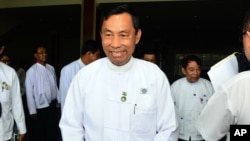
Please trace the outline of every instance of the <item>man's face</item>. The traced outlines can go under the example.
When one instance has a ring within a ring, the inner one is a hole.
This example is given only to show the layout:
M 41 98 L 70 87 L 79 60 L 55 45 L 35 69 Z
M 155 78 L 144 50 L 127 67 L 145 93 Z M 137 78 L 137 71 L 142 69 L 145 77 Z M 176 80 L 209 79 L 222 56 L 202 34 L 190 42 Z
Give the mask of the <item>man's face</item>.
M 1 61 L 7 65 L 11 64 L 10 63 L 10 61 L 9 56 L 5 55 L 3 55 L 1 59 Z
M 249 62 L 250 62 L 250 31 L 247 31 L 243 36 L 243 44 L 244 52 Z
M 190 83 L 194 83 L 194 82 L 198 81 L 199 77 L 200 79 L 201 70 L 200 66 L 194 61 L 190 61 L 187 66 L 186 68 L 182 68 L 182 71 L 184 75 L 185 75 L 187 79 Z
M 136 44 L 139 42 L 141 35 L 141 30 L 140 30 L 136 33 L 132 20 L 131 15 L 127 13 L 121 13 L 123 14 L 118 14 L 110 16 L 107 20 L 103 22 L 100 34 L 101 36 L 102 41 L 103 49 L 106 55 L 111 61 L 114 65 L 120 66 L 125 64 L 128 62 L 132 55 L 135 49 Z
M 44 64 L 46 62 L 47 58 L 47 53 L 45 48 L 43 47 L 39 47 L 34 55 L 34 57 L 35 57 L 37 62 L 41 64 Z
M 153 54 L 144 54 L 143 59 L 144 60 L 154 63 L 156 63 L 156 56 Z
M 90 54 L 90 61 L 92 62 L 100 58 L 100 52 L 101 54 L 100 50 L 95 51 L 97 52 L 91 53 Z

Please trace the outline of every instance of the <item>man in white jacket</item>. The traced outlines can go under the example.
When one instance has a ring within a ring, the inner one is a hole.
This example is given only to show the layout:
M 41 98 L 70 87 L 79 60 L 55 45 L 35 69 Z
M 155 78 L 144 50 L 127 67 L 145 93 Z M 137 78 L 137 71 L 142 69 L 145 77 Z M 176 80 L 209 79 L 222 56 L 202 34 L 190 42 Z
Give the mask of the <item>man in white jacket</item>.
M 63 108 L 67 93 L 68 89 L 73 78 L 78 71 L 87 65 L 100 58 L 101 49 L 101 45 L 98 41 L 92 40 L 87 40 L 84 44 L 81 50 L 81 54 L 80 58 L 68 64 L 61 69 L 60 82 L 59 89 L 60 95 L 59 93 L 61 106 L 61 110 L 62 112 Z
M 53 66 L 47 63 L 47 53 L 46 48 L 42 45 L 38 45 L 34 51 L 34 56 L 37 62 L 35 63 L 27 70 L 25 84 L 26 91 L 27 103 L 28 108 L 31 119 L 31 125 L 33 129 L 31 129 L 31 140 L 38 141 L 53 141 L 57 140 L 58 134 L 59 132 L 57 116 L 57 110 L 56 106 L 57 102 L 57 98 L 59 91 L 58 92 L 57 81 L 55 71 Z
M 195 126 L 195 123 L 200 113 L 213 93 L 213 89 L 212 85 L 209 81 L 205 79 L 200 77 L 201 73 L 201 59 L 197 56 L 193 55 L 189 55 L 184 57 L 181 63 L 181 67 L 182 73 L 186 76 L 184 77 L 179 79 L 174 82 L 171 86 L 171 91 L 173 95 L 174 100 L 176 109 L 177 112 L 179 117 L 178 118 L 180 126 L 180 128 L 179 141 L 186 141 L 191 140 L 200 141 L 204 140 L 201 135 L 198 131 Z
M 23 141 L 26 133 L 26 128 L 25 119 L 22 101 L 20 91 L 20 87 L 18 78 L 16 73 L 14 69 L 1 62 L 0 63 L 0 82 L 1 86 L 0 97 L 0 141 L 6 141 L 11 139 L 13 134 L 13 130 L 14 122 L 16 122 L 17 128 L 19 132 L 20 136 L 19 137 L 19 141 Z M 0 40 L 0 55 L 4 49 L 4 45 L 3 45 Z
M 249 100 L 250 102 L 250 89 L 249 85 L 250 79 L 250 71 L 246 71 L 238 74 L 223 84 L 218 88 L 210 99 L 205 107 L 201 113 L 198 119 L 196 124 L 197 128 L 206 141 L 215 141 L 219 140 L 224 136 L 229 134 L 230 129 L 230 125 L 250 125 L 250 113 L 249 109 L 250 105 Z M 227 136 L 227 140 L 230 140 L 229 136 Z M 241 140 L 242 137 L 237 140 Z
M 113 8 L 109 11 L 105 11 L 102 16 L 102 22 L 100 34 L 104 51 L 107 57 L 97 60 L 80 70 L 73 79 L 68 92 L 59 126 L 62 132 L 63 141 L 154 141 L 177 141 L 178 124 L 174 107 L 171 95 L 169 83 L 167 78 L 157 65 L 144 60 L 138 59 L 132 57 L 136 45 L 139 41 L 142 33 L 139 27 L 138 18 L 133 10 L 126 5 L 121 5 Z

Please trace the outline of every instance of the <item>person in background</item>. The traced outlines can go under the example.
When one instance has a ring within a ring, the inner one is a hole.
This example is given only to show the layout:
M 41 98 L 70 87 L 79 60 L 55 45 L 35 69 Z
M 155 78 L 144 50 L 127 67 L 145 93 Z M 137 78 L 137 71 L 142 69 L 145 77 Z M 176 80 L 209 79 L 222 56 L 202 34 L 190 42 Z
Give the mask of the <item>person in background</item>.
M 152 62 L 152 63 L 156 64 L 156 56 L 153 52 L 150 52 L 143 54 L 143 58 L 142 59 L 146 61 Z
M 206 79 L 200 77 L 201 71 L 201 59 L 198 57 L 194 55 L 189 55 L 185 57 L 184 57 L 181 63 L 181 67 L 182 73 L 186 76 L 173 82 L 171 86 L 171 90 L 175 104 L 180 126 L 179 141 L 199 141 L 204 140 L 198 131 L 195 126 L 195 123 L 200 113 L 213 93 L 213 88 L 211 82 Z
M 244 123 L 249 124 L 249 121 L 243 120 L 236 121 L 232 119 L 232 114 L 234 114 L 235 109 L 231 109 L 231 108 L 226 106 L 233 104 L 236 106 L 236 110 L 239 105 L 235 104 L 235 100 L 238 100 L 243 102 L 249 98 L 245 97 L 243 101 L 242 97 L 246 95 L 245 94 L 245 92 L 249 93 L 247 86 L 243 86 L 242 82 L 246 83 L 249 77 L 248 73 L 244 73 L 245 79 L 240 77 L 242 76 L 238 74 L 237 73 L 234 77 L 227 80 L 218 87 L 218 90 L 215 91 L 214 95 L 211 99 L 211 100 L 213 104 L 218 106 L 214 111 L 214 112 L 219 111 L 218 116 L 215 117 L 218 119 L 214 120 L 215 122 L 221 119 L 221 123 L 218 123 L 218 128 L 214 128 L 215 125 L 212 123 L 212 124 L 204 128 L 199 124 L 204 123 L 204 126 L 208 124 L 207 119 L 203 117 L 209 112 L 209 109 L 213 107 L 209 101 L 209 105 L 205 107 L 204 111 L 200 116 L 197 122 L 197 127 L 200 132 L 205 139 L 209 139 L 214 138 L 212 139 L 230 140 L 228 132 L 229 128 L 229 124 L 237 124 Z M 238 66 L 237 70 L 240 73 L 250 70 L 250 10 L 246 10 L 243 20 L 243 24 L 241 33 L 242 51 L 234 54 L 237 60 Z M 242 103 L 241 107 L 243 108 L 238 111 L 243 111 L 247 105 L 244 104 L 246 103 Z M 233 116 L 238 117 L 238 116 L 243 117 L 247 116 L 246 115 L 245 113 L 241 115 L 233 115 Z M 223 101 L 217 102 L 223 97 Z M 224 117 L 224 114 L 228 114 L 228 117 Z M 213 128 L 215 132 L 211 132 L 212 127 Z M 233 100 L 234 96 L 238 97 Z M 210 118 L 211 122 L 214 119 Z M 218 132 L 215 134 L 216 130 Z M 238 89 L 238 93 L 236 89 Z M 224 90 L 221 89 L 224 88 Z M 226 111 L 223 110 L 228 110 Z
M 19 79 L 20 84 L 20 88 L 22 99 L 24 109 L 26 125 L 27 131 L 28 129 L 27 136 L 29 136 L 30 124 L 30 118 L 27 105 L 26 92 L 25 87 L 25 83 L 26 71 L 23 67 L 22 63 L 21 62 L 16 60 L 12 60 L 11 66 L 12 64 L 12 66 L 15 70 Z M 14 127 L 15 133 L 17 130 L 16 131 Z
M 1 61 L 7 65 L 10 65 L 10 59 L 8 55 L 6 54 L 2 54 L 0 58 L 0 62 Z
M 18 130 L 19 136 L 18 141 L 24 141 L 24 138 L 27 131 L 25 121 L 25 117 L 24 113 L 22 100 L 21 98 L 19 81 L 16 73 L 14 69 L 7 65 L 1 62 L 0 63 L 0 82 L 1 86 L 0 97 L 0 140 L 3 141 L 9 141 L 12 139 L 13 133 L 14 122 L 15 122 Z M 4 50 L 4 46 L 0 39 L 0 56 Z
M 249 85 L 250 79 L 250 71 L 245 71 L 238 74 L 232 78 L 228 81 L 222 84 L 210 99 L 197 119 L 196 126 L 198 130 L 201 134 L 205 140 L 212 141 L 220 140 L 222 138 L 227 135 L 227 140 L 230 140 L 229 132 L 230 130 L 230 125 L 250 125 L 250 113 L 249 109 L 250 105 L 249 100 L 250 102 L 250 94 L 249 96 L 250 89 Z
M 153 62 L 151 63 L 157 64 L 157 52 L 155 47 L 153 43 L 151 42 L 147 42 L 145 45 L 145 47 L 143 51 L 143 54 L 142 59 L 146 61 Z
M 85 66 L 96 60 L 100 58 L 100 55 L 102 47 L 100 43 L 94 40 L 87 40 L 81 49 L 81 54 L 80 58 L 63 67 L 61 70 L 60 80 L 59 84 L 60 100 L 61 106 L 61 110 L 62 112 L 63 108 L 67 93 L 68 89 L 73 78 L 78 71 Z
M 235 54 L 237 59 L 238 65 L 238 71 L 240 72 L 248 70 L 250 70 L 250 10 L 247 10 L 244 17 L 243 22 L 242 35 L 241 33 L 242 39 L 241 37 L 242 45 L 243 45 L 242 52 L 238 53 Z
M 24 84 L 26 72 L 25 71 L 20 65 L 17 60 L 16 62 L 15 60 L 11 62 L 10 63 L 10 59 L 9 55 L 5 54 L 2 54 L 0 57 L 0 61 L 1 61 L 7 65 L 8 65 L 15 69 L 16 73 L 17 73 L 20 83 L 21 95 L 24 96 L 25 92 L 25 88 Z
M 55 72 L 54 67 L 46 63 L 47 59 L 47 53 L 46 48 L 42 45 L 38 45 L 34 51 L 34 56 L 37 62 L 29 68 L 26 73 L 25 86 L 26 90 L 27 104 L 29 112 L 31 119 L 32 129 L 30 134 L 31 140 L 36 141 L 54 141 L 58 140 L 58 135 L 57 130 L 59 130 L 57 119 L 57 108 L 56 108 L 58 92 L 56 75 Z
M 11 64 L 14 69 L 15 69 L 18 76 L 20 82 L 21 94 L 23 97 L 25 94 L 25 84 L 26 70 L 22 67 L 21 62 L 17 61 L 13 60 L 15 61 L 12 61 L 12 64 Z
M 101 18 L 101 28 L 100 33 L 103 49 L 107 57 L 97 60 L 80 70 L 75 76 L 72 81 L 68 91 L 67 96 L 59 125 L 61 129 L 62 135 L 64 141 L 128 141 L 158 141 L 162 140 L 171 141 L 177 141 L 178 124 L 170 90 L 170 86 L 166 76 L 157 65 L 140 59 L 134 58 L 132 55 L 136 46 L 140 40 L 142 32 L 139 26 L 139 20 L 134 10 L 129 7 L 127 4 L 116 6 L 108 10 L 103 11 Z
M 243 22 L 243 26 L 240 37 L 241 38 L 242 46 L 244 47 L 242 47 L 240 52 L 235 52 L 222 60 L 213 66 L 211 68 L 208 73 L 210 79 L 214 86 L 215 91 L 221 84 L 227 81 L 231 78 L 238 73 L 245 71 L 250 70 L 250 10 L 247 10 L 244 17 Z M 218 72 L 226 72 L 220 74 Z M 218 76 L 218 73 L 220 76 L 221 77 L 216 77 Z M 225 70 L 225 67 L 227 67 L 227 70 Z
M 243 20 L 241 33 L 240 36 L 241 41 L 242 45 L 241 51 L 233 54 L 233 59 L 236 60 L 236 66 L 231 68 L 233 70 L 228 72 L 236 72 L 235 74 L 250 70 L 250 9 L 247 10 L 246 11 Z M 217 91 L 216 89 L 228 81 L 232 78 L 231 73 L 228 77 L 228 73 L 227 72 L 223 73 L 222 73 L 220 79 L 219 77 L 209 76 L 211 80 L 216 79 L 213 81 L 217 81 L 217 79 L 222 83 L 216 84 L 219 85 L 215 89 L 215 91 Z M 226 140 L 227 135 L 225 137 L 220 140 L 222 141 Z M 223 71 L 225 70 L 221 70 L 218 66 L 219 71 Z M 212 83 L 218 83 L 212 81 Z M 221 78 L 223 78 L 223 81 L 220 80 L 222 80 Z M 224 78 L 227 78 L 225 81 Z M 230 65 L 234 66 L 231 64 L 230 64 Z M 225 59 L 227 59 L 226 57 Z M 227 69 L 226 71 L 228 71 Z

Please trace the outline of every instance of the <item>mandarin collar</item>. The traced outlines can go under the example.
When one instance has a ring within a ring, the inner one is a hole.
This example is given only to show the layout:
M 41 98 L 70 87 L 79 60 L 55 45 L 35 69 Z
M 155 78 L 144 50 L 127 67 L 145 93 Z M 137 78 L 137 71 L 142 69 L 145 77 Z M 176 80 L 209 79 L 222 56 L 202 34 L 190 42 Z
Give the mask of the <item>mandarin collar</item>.
M 36 62 L 37 65 L 41 67 L 45 67 L 46 68 L 47 67 L 47 63 L 44 64 L 46 65 L 39 64 L 41 63 Z
M 132 56 L 129 61 L 129 62 L 124 65 L 120 66 L 115 65 L 108 59 L 107 65 L 109 66 L 107 67 L 114 71 L 119 72 L 125 72 L 129 70 L 130 70 L 133 65 L 134 61 L 134 59 Z
M 86 66 L 82 60 L 81 59 L 80 57 L 78 60 L 77 60 L 81 67 L 82 67 Z
M 187 77 L 185 77 L 186 83 L 190 84 L 191 85 L 197 85 L 200 80 L 200 77 L 196 82 L 192 82 L 192 83 L 187 80 Z

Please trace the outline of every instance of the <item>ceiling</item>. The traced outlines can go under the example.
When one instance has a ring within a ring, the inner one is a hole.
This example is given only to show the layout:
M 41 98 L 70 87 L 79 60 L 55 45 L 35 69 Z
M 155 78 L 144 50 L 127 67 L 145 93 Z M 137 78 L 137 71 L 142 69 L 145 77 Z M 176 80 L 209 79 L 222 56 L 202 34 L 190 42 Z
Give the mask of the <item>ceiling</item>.
M 162 44 L 166 44 L 172 47 L 178 46 L 209 47 L 217 48 L 222 46 L 226 47 L 233 46 L 238 43 L 238 34 L 241 28 L 241 23 L 244 12 L 250 4 L 244 0 L 222 0 L 218 1 L 208 0 L 200 0 L 198 1 L 154 2 L 133 2 L 129 3 L 137 12 L 140 18 L 140 23 L 143 33 L 142 42 L 150 40 Z M 20 21 L 19 25 L 5 33 L 4 37 L 20 33 L 21 37 L 26 33 L 28 34 L 34 30 L 40 33 L 47 32 L 52 32 L 55 30 L 62 32 L 67 32 L 63 35 L 75 35 L 79 36 L 80 30 L 80 17 L 81 9 L 80 5 L 67 5 L 63 6 L 56 6 L 38 7 L 22 8 L 0 9 L 0 16 L 5 15 L 9 17 L 14 17 Z M 109 3 L 104 3 L 98 5 L 97 9 L 100 10 L 112 4 Z
M 153 41 L 163 58 L 162 65 L 171 78 L 171 72 L 172 68 L 175 64 L 175 54 L 197 53 L 202 54 L 228 54 L 239 49 L 240 43 L 238 39 L 241 28 L 242 19 L 245 11 L 249 6 L 250 0 L 200 0 L 198 1 L 154 2 L 133 2 L 129 3 L 137 12 L 139 16 L 142 33 L 142 39 L 136 51 L 139 55 L 148 41 Z M 51 55 L 55 65 L 62 66 L 73 59 L 78 54 L 80 42 L 81 20 L 81 5 L 63 5 L 61 6 L 48 6 L 34 7 L 12 8 L 0 9 L 0 37 L 4 37 L 9 45 L 5 50 L 9 51 L 14 57 L 19 58 L 25 62 L 29 62 L 30 58 L 27 54 L 32 54 L 31 49 L 34 43 L 40 39 L 49 38 L 48 40 L 52 47 L 59 50 L 55 56 Z M 98 4 L 97 10 L 101 10 L 112 4 L 108 3 Z M 217 61 L 213 59 L 209 59 L 213 61 L 210 64 Z

